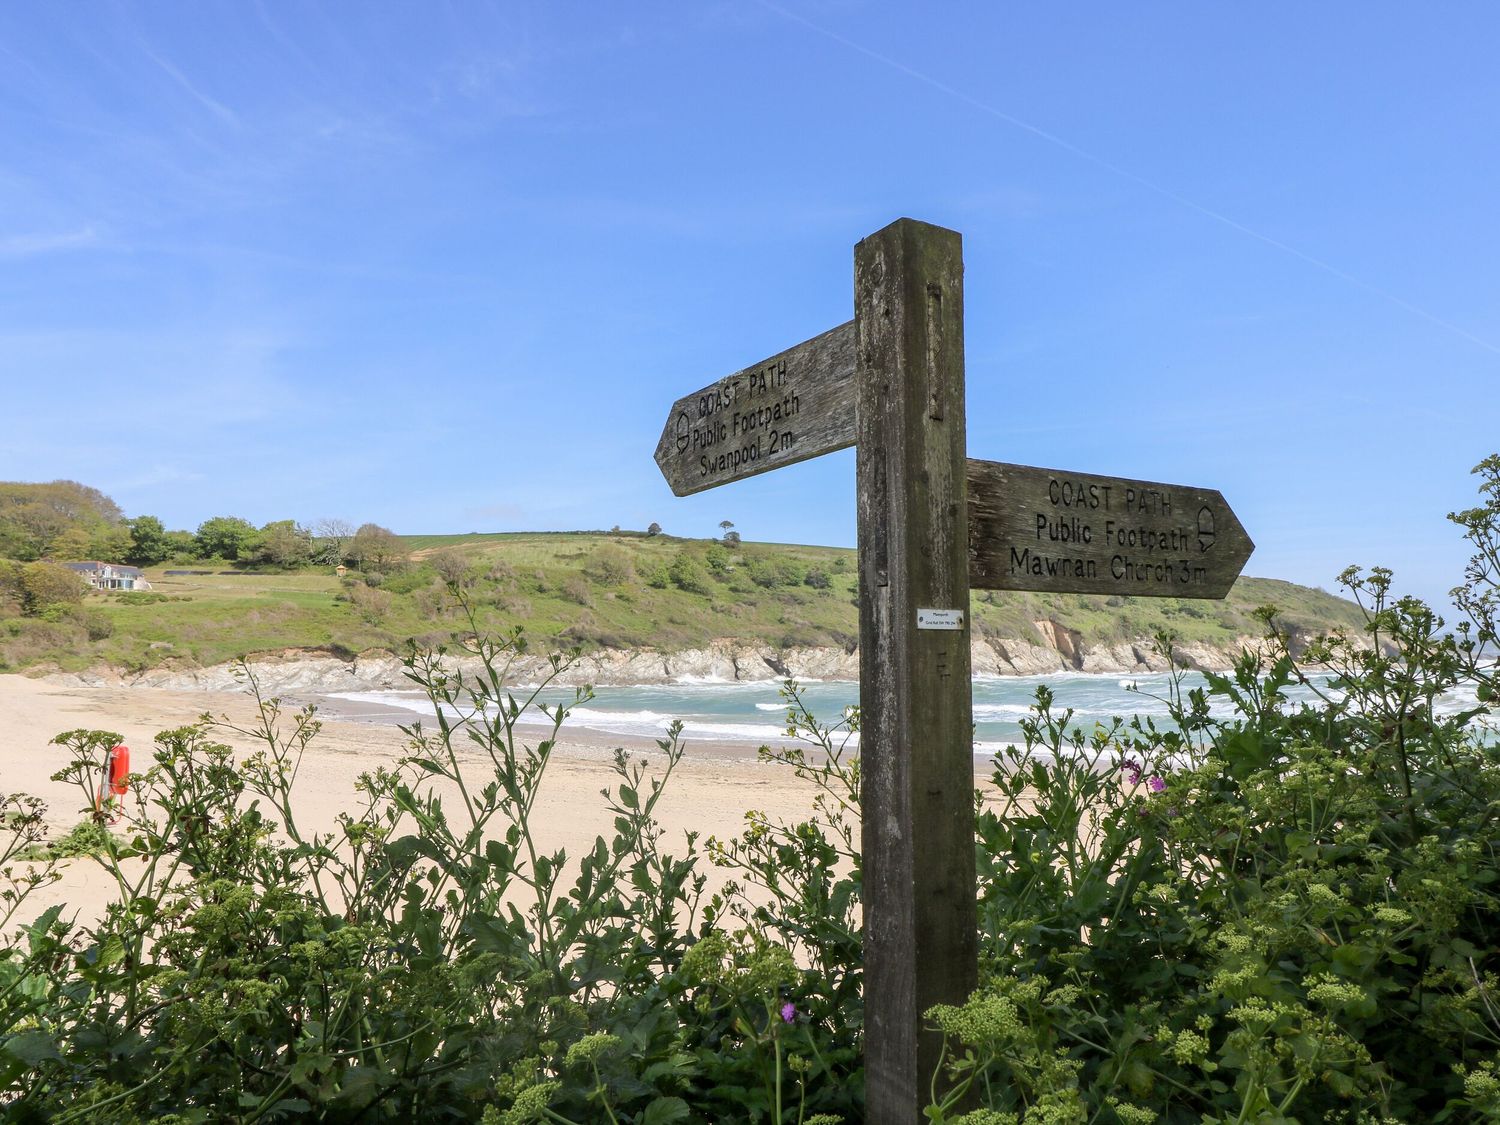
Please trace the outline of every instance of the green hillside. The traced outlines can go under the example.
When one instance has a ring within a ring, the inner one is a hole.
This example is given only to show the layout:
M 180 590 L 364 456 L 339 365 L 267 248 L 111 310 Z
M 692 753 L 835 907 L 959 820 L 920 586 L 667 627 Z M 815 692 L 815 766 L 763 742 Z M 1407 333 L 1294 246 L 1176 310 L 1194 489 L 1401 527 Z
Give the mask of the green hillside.
M 464 627 L 450 585 L 462 587 L 483 628 L 497 631 L 521 624 L 537 642 L 569 647 L 684 649 L 726 637 L 778 646 L 855 646 L 858 631 L 856 553 L 848 549 L 747 543 L 729 548 L 718 542 L 625 532 L 583 532 L 398 537 L 401 551 L 379 571 L 337 573 L 329 566 L 274 573 L 197 563 L 149 566 L 150 593 L 90 593 L 81 601 L 28 616 L 12 607 L 0 617 L 0 671 L 39 667 L 78 670 L 107 664 L 131 672 L 159 666 L 206 666 L 251 653 L 291 649 L 320 649 L 347 652 L 439 644 Z M 1251 611 L 1274 603 L 1290 625 L 1308 631 L 1363 624 L 1358 607 L 1328 594 L 1278 581 L 1245 578 L 1224 602 L 992 593 L 976 594 L 972 610 L 976 635 L 1042 641 L 1034 623 L 1045 619 L 1081 633 L 1085 643 L 1141 639 L 1165 628 L 1185 639 L 1224 643 L 1261 630 Z

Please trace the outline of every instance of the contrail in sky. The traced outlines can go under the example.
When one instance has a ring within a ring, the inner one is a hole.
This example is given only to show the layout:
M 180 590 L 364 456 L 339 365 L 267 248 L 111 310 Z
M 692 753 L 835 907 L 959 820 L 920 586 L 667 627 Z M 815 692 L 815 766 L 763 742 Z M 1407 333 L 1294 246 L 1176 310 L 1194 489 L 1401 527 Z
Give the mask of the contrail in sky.
M 769 0 L 756 0 L 762 7 L 1004 122 L 1218 223 L 1285 253 L 1402 308 L 1493 353 L 1500 354 L 1500 347 L 1398 296 L 1346 272 L 1326 261 L 1261 232 L 1078 146 L 907 65 L 851 40 Z

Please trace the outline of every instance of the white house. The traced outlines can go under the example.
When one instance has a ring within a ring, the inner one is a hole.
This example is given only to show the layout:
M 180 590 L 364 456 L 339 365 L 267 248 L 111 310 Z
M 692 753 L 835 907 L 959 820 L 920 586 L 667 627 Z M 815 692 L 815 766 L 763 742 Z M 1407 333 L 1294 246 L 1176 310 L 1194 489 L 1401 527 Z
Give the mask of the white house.
M 62 564 L 69 569 L 83 576 L 92 588 L 102 590 L 151 590 L 150 583 L 144 580 L 142 569 L 130 566 L 93 561 Z

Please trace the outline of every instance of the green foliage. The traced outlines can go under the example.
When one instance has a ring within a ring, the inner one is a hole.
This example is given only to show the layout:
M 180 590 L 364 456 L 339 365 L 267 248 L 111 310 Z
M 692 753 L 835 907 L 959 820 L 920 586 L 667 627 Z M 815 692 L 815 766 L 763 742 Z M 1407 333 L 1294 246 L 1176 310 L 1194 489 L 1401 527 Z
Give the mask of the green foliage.
M 28 615 L 39 616 L 51 609 L 76 604 L 82 600 L 87 585 L 80 575 L 66 567 L 47 562 L 37 561 L 20 566 L 18 578 L 22 609 Z
M 259 531 L 251 561 L 260 564 L 289 569 L 309 564 L 313 559 L 314 547 L 311 532 L 289 520 L 269 522 Z
M 648 586 L 654 589 L 664 590 L 672 586 L 672 580 L 670 566 L 664 561 L 659 561 L 652 565 L 641 574 Z
M 1001 756 L 992 780 L 998 797 L 980 816 L 981 989 L 966 1005 L 929 1012 L 951 1047 L 929 1118 L 944 1122 L 965 1094 L 1017 1120 L 1213 1122 L 1493 1121 L 1500 1106 L 1500 857 L 1494 824 L 1500 805 L 1500 744 L 1489 720 L 1497 670 L 1477 640 L 1493 639 L 1494 546 L 1500 527 L 1495 487 L 1485 508 L 1455 515 L 1480 550 L 1459 600 L 1476 618 L 1454 633 L 1418 599 L 1392 597 L 1390 572 L 1349 570 L 1341 577 L 1365 611 L 1366 628 L 1297 645 L 1271 609 L 1263 613 L 1275 646 L 1266 661 L 1247 653 L 1230 675 L 1209 675 L 1207 690 L 1170 691 L 1171 723 L 1119 722 L 1078 731 L 1041 688 L 1024 745 Z M 1315 703 L 1292 705 L 1287 690 L 1298 683 L 1313 691 Z M 1486 487 L 1500 481 L 1500 460 L 1482 464 Z
M 203 521 L 197 530 L 195 537 L 195 553 L 202 559 L 219 558 L 230 561 L 251 557 L 259 542 L 259 532 L 247 521 L 238 517 L 219 516 Z
M 193 559 L 196 546 L 196 540 L 193 534 L 185 530 L 169 530 L 166 534 L 166 540 L 170 549 L 168 559 L 186 561 Z
M 695 593 L 675 585 L 669 571 L 680 551 L 697 557 L 706 573 L 711 543 L 621 532 L 619 537 L 588 533 L 522 533 L 395 537 L 391 566 L 362 572 L 396 597 L 376 614 L 351 614 L 338 579 L 321 566 L 284 569 L 257 557 L 254 567 L 269 573 L 222 575 L 147 573 L 156 591 L 173 601 L 151 605 L 109 597 L 100 608 L 114 624 L 108 636 L 90 640 L 82 627 L 9 634 L 0 627 L 0 663 L 10 668 L 50 663 L 68 671 L 107 665 L 138 671 L 168 661 L 184 665 L 221 663 L 265 650 L 321 649 L 337 643 L 355 652 L 380 648 L 399 653 L 408 638 L 439 635 L 456 622 L 446 588 L 457 585 L 476 608 L 485 631 L 502 632 L 523 624 L 531 634 L 592 647 L 691 648 L 711 637 L 776 646 L 784 643 L 847 648 L 857 629 L 853 551 L 817 547 L 753 545 L 724 558 L 720 575 L 688 577 Z M 1266 580 L 1242 579 L 1226 603 L 1201 603 L 1208 617 L 1188 617 L 1170 599 L 1133 599 L 1116 611 L 1097 599 L 1063 596 L 1044 606 L 1031 594 L 977 596 L 972 607 L 975 634 L 993 640 L 1036 638 L 1034 622 L 1049 617 L 1082 633 L 1086 643 L 1144 637 L 1169 626 L 1185 639 L 1232 649 L 1238 638 L 1258 632 L 1251 610 L 1270 600 L 1282 607 L 1283 621 L 1303 638 L 1337 623 L 1356 624 L 1358 607 L 1328 595 Z M 335 521 L 319 521 L 318 551 L 342 555 L 355 530 Z M 0 620 L 21 610 L 10 568 L 0 559 Z M 189 533 L 167 531 L 178 567 L 195 548 L 178 542 Z M 764 586 L 752 580 L 749 563 L 757 558 Z M 588 592 L 565 583 L 582 572 Z M 81 625 L 65 614 L 55 624 Z
M 0 1097 L 14 1121 L 277 1119 L 817 1123 L 863 1120 L 858 761 L 847 752 L 858 714 L 822 728 L 787 684 L 788 730 L 809 746 L 761 754 L 816 787 L 815 815 L 804 823 L 753 812 L 738 837 L 667 853 L 654 813 L 683 752 L 674 728 L 653 769 L 620 751 L 605 799 L 615 831 L 578 857 L 541 850 L 530 826 L 568 708 L 554 708 L 535 742 L 518 735 L 538 696 L 508 689 L 505 672 L 525 643 L 485 640 L 468 606 L 464 666 L 440 652 L 412 656 L 407 670 L 437 711 L 436 728 L 409 727 L 410 753 L 397 767 L 364 775 L 335 833 L 308 837 L 295 822 L 293 784 L 318 722 L 260 699 L 259 752 L 240 761 L 203 725 L 161 734 L 152 768 L 132 779 L 119 836 L 90 827 L 78 862 L 100 862 L 121 895 L 96 925 L 76 926 L 56 906 L 16 933 L 0 925 Z M 1023 746 L 1005 752 L 977 799 L 981 989 L 966 1002 L 927 1013 L 949 1048 L 925 1116 L 949 1124 L 1472 1121 L 1500 1117 L 1500 746 L 1493 726 L 1495 547 L 1500 537 L 1500 461 L 1484 465 L 1483 507 L 1455 515 L 1479 551 L 1459 600 L 1472 617 L 1453 633 L 1420 601 L 1392 597 L 1388 571 L 1346 572 L 1364 629 L 1300 639 L 1268 608 L 1271 650 L 1188 692 L 1174 679 L 1168 722 L 1118 720 L 1080 731 L 1041 687 Z M 0 924 L 56 873 L 57 853 L 36 852 L 43 812 L 35 800 L 0 797 Z M 61 773 L 91 802 L 114 733 L 74 731 L 58 737 L 70 758 Z M 702 862 L 726 868 L 731 881 L 705 902 Z M 1315 701 L 1288 702 L 1299 683 Z
M 671 583 L 677 588 L 687 593 L 708 596 L 713 590 L 712 580 L 702 564 L 691 552 L 683 551 L 678 553 L 668 568 L 668 573 Z
M 18 858 L 27 862 L 38 862 L 98 855 L 107 851 L 117 843 L 107 828 L 95 818 L 91 817 L 74 826 L 69 832 L 55 841 L 35 843 L 18 854 Z
M 0 618 L 12 612 L 20 612 L 23 602 L 23 588 L 21 580 L 22 564 L 0 558 Z
M 392 595 L 409 594 L 430 586 L 438 579 L 436 570 L 429 565 L 409 567 L 389 575 L 384 574 L 379 571 L 372 571 L 364 576 L 365 584 L 379 587 Z
M 101 641 L 111 637 L 114 629 L 114 620 L 108 613 L 97 607 L 75 609 L 76 618 L 83 627 L 89 641 Z
M 590 557 L 585 567 L 585 572 L 589 578 L 605 586 L 621 586 L 631 581 L 635 576 L 629 555 L 620 548 L 611 546 L 600 546 Z
M 94 543 L 108 545 L 108 533 L 119 525 L 122 513 L 113 501 L 97 490 L 73 481 L 55 481 L 48 483 L 0 482 L 0 557 L 32 562 L 47 555 L 79 561 L 90 554 L 100 555 L 108 552 L 89 550 Z
M 804 581 L 807 571 L 802 561 L 791 555 L 760 550 L 746 557 L 746 569 L 751 580 L 755 585 L 768 589 L 801 585 Z
M 388 529 L 373 523 L 367 523 L 360 526 L 354 535 L 345 546 L 345 559 L 353 565 L 363 570 L 381 573 L 393 570 L 404 564 L 407 559 L 407 551 L 400 538 Z
M 713 577 L 722 580 L 729 572 L 731 568 L 731 555 L 724 545 L 715 543 L 710 545 L 704 553 L 703 560 L 707 569 Z
M 316 1119 L 378 1121 L 834 1122 L 859 1120 L 857 969 L 849 968 L 858 870 L 834 873 L 837 856 L 852 857 L 847 823 L 835 854 L 817 847 L 822 829 L 757 820 L 733 852 L 744 882 L 706 904 L 694 837 L 680 857 L 667 852 L 654 814 L 682 752 L 675 728 L 660 744 L 656 769 L 619 751 L 605 800 L 616 830 L 580 857 L 542 850 L 530 824 L 568 708 L 548 709 L 536 742 L 518 736 L 546 683 L 517 696 L 505 682 L 523 640 L 469 641 L 473 672 L 459 673 L 442 652 L 412 656 L 407 669 L 438 710 L 436 728 L 406 727 L 411 753 L 395 767 L 363 774 L 336 831 L 311 837 L 296 823 L 294 787 L 300 764 L 319 730 L 312 710 L 289 714 L 260 696 L 258 726 L 231 730 L 261 747 L 241 760 L 204 725 L 161 733 L 150 769 L 131 778 L 118 836 L 90 823 L 82 862 L 97 862 L 121 894 L 96 925 L 77 926 L 56 906 L 0 943 L 0 1094 L 9 1121 Z M 0 844 L 0 923 L 52 876 L 58 851 L 23 871 L 6 862 L 39 839 L 40 805 L 6 798 Z M 59 775 L 91 800 L 113 732 L 72 731 L 56 739 L 69 758 Z M 843 906 L 830 917 L 840 962 L 798 963 L 818 900 L 831 891 Z
M 173 546 L 163 522 L 155 516 L 144 515 L 126 521 L 130 536 L 130 544 L 123 557 L 125 562 L 140 567 L 157 565 L 172 556 Z

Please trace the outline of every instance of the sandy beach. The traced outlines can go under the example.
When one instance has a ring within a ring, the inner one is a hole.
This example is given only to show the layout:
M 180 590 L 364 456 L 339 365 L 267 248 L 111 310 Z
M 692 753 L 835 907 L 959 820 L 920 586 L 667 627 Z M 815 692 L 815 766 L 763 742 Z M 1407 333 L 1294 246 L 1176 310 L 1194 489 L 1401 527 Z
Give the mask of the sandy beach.
M 76 788 L 50 779 L 66 762 L 65 749 L 50 744 L 58 733 L 79 728 L 113 731 L 123 737 L 135 770 L 149 767 L 156 734 L 195 722 L 207 711 L 246 728 L 257 718 L 253 701 L 247 694 L 80 687 L 13 675 L 0 675 L 0 793 L 28 793 L 46 800 L 48 837 L 62 836 L 84 817 L 88 801 Z M 726 837 L 739 833 L 747 810 L 760 810 L 790 820 L 811 809 L 813 791 L 787 769 L 757 762 L 754 744 L 690 743 L 658 808 L 666 848 L 680 854 L 685 832 Z M 394 724 L 412 715 L 378 707 L 356 708 L 334 701 L 342 717 L 326 717 L 303 762 L 294 794 L 298 821 L 305 829 L 331 829 L 340 810 L 354 806 L 354 780 L 362 772 L 393 763 L 406 752 L 408 739 Z M 599 791 L 616 780 L 611 761 L 617 745 L 659 770 L 665 758 L 656 744 L 581 731 L 567 733 L 549 769 L 534 823 L 545 848 L 565 848 L 571 856 L 591 848 L 597 835 L 613 833 L 612 818 Z M 82 857 L 66 863 L 61 881 L 34 894 L 14 922 L 26 921 L 54 902 L 64 902 L 88 916 L 113 892 L 97 862 Z M 219 727 L 213 737 L 246 754 L 255 748 L 253 740 Z

